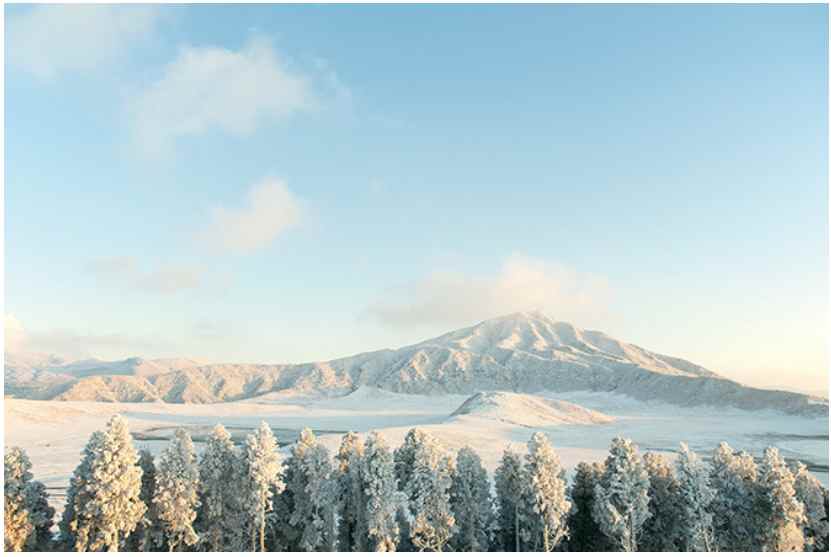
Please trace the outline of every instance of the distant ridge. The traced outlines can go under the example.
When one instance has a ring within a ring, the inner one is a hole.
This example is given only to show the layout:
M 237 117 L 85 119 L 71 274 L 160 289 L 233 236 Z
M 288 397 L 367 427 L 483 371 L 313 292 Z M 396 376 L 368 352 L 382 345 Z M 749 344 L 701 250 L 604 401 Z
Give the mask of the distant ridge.
M 420 394 L 472 394 L 482 391 L 540 392 L 601 391 L 622 394 L 641 400 L 656 400 L 684 406 L 730 406 L 747 410 L 771 410 L 806 416 L 828 416 L 828 400 L 797 393 L 753 388 L 728 380 L 705 368 L 685 360 L 660 354 L 612 338 L 602 332 L 579 329 L 567 323 L 554 321 L 537 311 L 503 316 L 395 350 L 380 350 L 325 362 L 285 365 L 235 364 L 207 364 L 187 359 L 147 360 L 136 358 L 114 362 L 93 361 L 69 363 L 47 359 L 8 358 L 5 371 L 6 394 L 25 398 L 71 400 L 190 403 L 208 403 L 246 399 L 281 390 L 330 396 L 344 395 L 364 384 L 393 392 Z

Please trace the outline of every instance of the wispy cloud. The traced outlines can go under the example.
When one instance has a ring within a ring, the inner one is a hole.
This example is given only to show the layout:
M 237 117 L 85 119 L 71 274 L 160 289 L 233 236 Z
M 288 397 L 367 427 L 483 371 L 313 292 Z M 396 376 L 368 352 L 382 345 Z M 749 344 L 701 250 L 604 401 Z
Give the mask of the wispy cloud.
M 213 319 L 204 319 L 193 323 L 192 330 L 194 336 L 203 340 L 217 340 L 229 337 L 233 333 L 233 329 L 228 321 L 220 321 Z
M 8 314 L 4 314 L 4 346 L 6 353 L 12 353 L 22 350 L 25 344 L 25 331 L 20 321 L 14 315 Z
M 580 323 L 594 323 L 598 314 L 604 313 L 611 293 L 608 282 L 602 277 L 580 272 L 560 264 L 514 254 L 505 260 L 496 274 L 480 276 L 458 272 L 438 270 L 409 286 L 388 291 L 384 297 L 369 307 L 368 313 L 384 324 L 397 327 L 431 324 L 447 326 L 459 326 L 518 311 L 541 310 L 556 319 Z
M 147 274 L 138 277 L 137 286 L 144 291 L 156 293 L 169 294 L 177 292 L 181 290 L 187 290 L 197 288 L 202 284 L 202 279 L 203 271 L 200 267 L 174 264 L 161 267 Z
M 314 106 L 316 102 L 310 77 L 292 69 L 276 52 L 269 41 L 262 37 L 254 37 L 240 51 L 212 46 L 201 47 L 189 46 L 181 48 L 176 58 L 166 66 L 160 78 L 132 98 L 129 107 L 133 130 L 138 146 L 146 153 L 152 155 L 165 155 L 178 138 L 216 130 L 238 136 L 248 135 L 265 121 L 275 121 Z
M 233 208 L 223 207 L 212 208 L 208 228 L 201 235 L 211 248 L 240 254 L 249 253 L 267 246 L 279 235 L 300 222 L 302 215 L 301 203 L 281 179 L 267 178 L 253 186 L 248 192 L 243 206 Z
M 202 285 L 204 269 L 199 266 L 177 263 L 170 263 L 161 265 L 150 271 L 143 271 L 140 267 L 137 259 L 131 256 L 116 256 L 95 259 L 86 263 L 86 270 L 100 279 L 122 286 L 150 293 L 171 294 L 184 290 L 195 289 Z
M 131 256 L 113 256 L 97 258 L 87 262 L 85 266 L 86 270 L 90 273 L 99 276 L 114 279 L 121 279 L 134 277 L 139 272 L 137 259 Z
M 77 71 L 88 71 L 117 60 L 134 44 L 151 36 L 159 19 L 160 10 L 153 6 L 69 5 L 38 5 L 7 18 L 6 48 L 9 63 L 43 79 L 51 79 L 64 72 Z
M 66 329 L 54 329 L 42 331 L 28 331 L 15 316 L 7 314 L 4 316 L 5 342 L 6 354 L 19 354 L 36 353 L 53 354 L 69 359 L 76 359 L 94 357 L 122 357 L 126 354 L 136 355 L 171 350 L 170 344 L 163 339 L 133 336 L 115 333 L 111 334 L 88 334 Z

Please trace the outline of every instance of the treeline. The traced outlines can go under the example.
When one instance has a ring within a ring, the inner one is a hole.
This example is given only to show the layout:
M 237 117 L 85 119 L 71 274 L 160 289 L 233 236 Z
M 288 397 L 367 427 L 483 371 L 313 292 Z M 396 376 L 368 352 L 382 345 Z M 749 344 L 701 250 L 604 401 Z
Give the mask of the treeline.
M 379 433 L 368 433 L 364 442 L 352 432 L 345 435 L 334 459 L 307 428 L 282 462 L 275 437 L 265 422 L 237 450 L 224 427 L 217 425 L 198 459 L 190 435 L 181 428 L 156 460 L 148 451 L 135 450 L 125 419 L 116 416 L 90 438 L 68 487 L 66 504 L 54 535 L 55 512 L 48 505 L 44 484 L 33 480 L 30 462 L 23 450 L 14 447 L 5 456 L 5 550 L 10 551 L 66 550 L 195 551 L 420 551 L 828 551 L 828 491 L 799 463 L 790 469 L 775 448 L 768 448 L 758 465 L 748 453 L 737 454 L 724 442 L 714 452 L 708 466 L 683 443 L 674 464 L 655 452 L 641 456 L 630 440 L 615 438 L 604 463 L 579 463 L 571 484 L 545 434 L 534 433 L 523 456 L 506 448 L 492 483 L 475 450 L 464 447 L 452 456 L 432 437 L 420 429 L 410 430 L 401 446 L 392 451 Z

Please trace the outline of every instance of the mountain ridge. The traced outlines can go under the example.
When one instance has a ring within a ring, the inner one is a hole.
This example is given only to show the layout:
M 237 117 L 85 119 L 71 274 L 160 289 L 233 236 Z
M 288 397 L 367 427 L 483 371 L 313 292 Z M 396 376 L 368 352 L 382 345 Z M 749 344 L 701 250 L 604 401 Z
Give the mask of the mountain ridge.
M 292 364 L 210 364 L 188 359 L 147 360 L 135 358 L 114 362 L 68 363 L 43 367 L 6 365 L 5 376 L 6 393 L 17 396 L 39 399 L 190 403 L 207 403 L 240 400 L 287 389 L 326 396 L 344 395 L 365 384 L 393 392 L 417 394 L 472 394 L 482 391 L 508 391 L 523 393 L 587 390 L 616 392 L 642 400 L 657 400 L 683 405 L 728 405 L 749 410 L 772 409 L 794 414 L 827 415 L 827 402 L 796 393 L 758 389 L 738 384 L 688 360 L 660 354 L 613 338 L 599 331 L 579 329 L 568 323 L 552 320 L 538 312 L 522 312 L 499 317 L 397 349 L 383 349 L 332 360 Z

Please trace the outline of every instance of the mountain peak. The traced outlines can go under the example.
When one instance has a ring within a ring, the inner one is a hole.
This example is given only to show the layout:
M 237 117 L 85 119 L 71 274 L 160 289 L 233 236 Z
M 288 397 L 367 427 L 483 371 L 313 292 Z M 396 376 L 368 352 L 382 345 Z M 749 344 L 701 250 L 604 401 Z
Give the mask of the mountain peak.
M 485 320 L 483 323 L 496 322 L 505 322 L 509 321 L 518 322 L 545 321 L 553 323 L 554 321 L 547 316 L 544 312 L 538 309 L 534 309 L 532 310 L 520 311 Z

